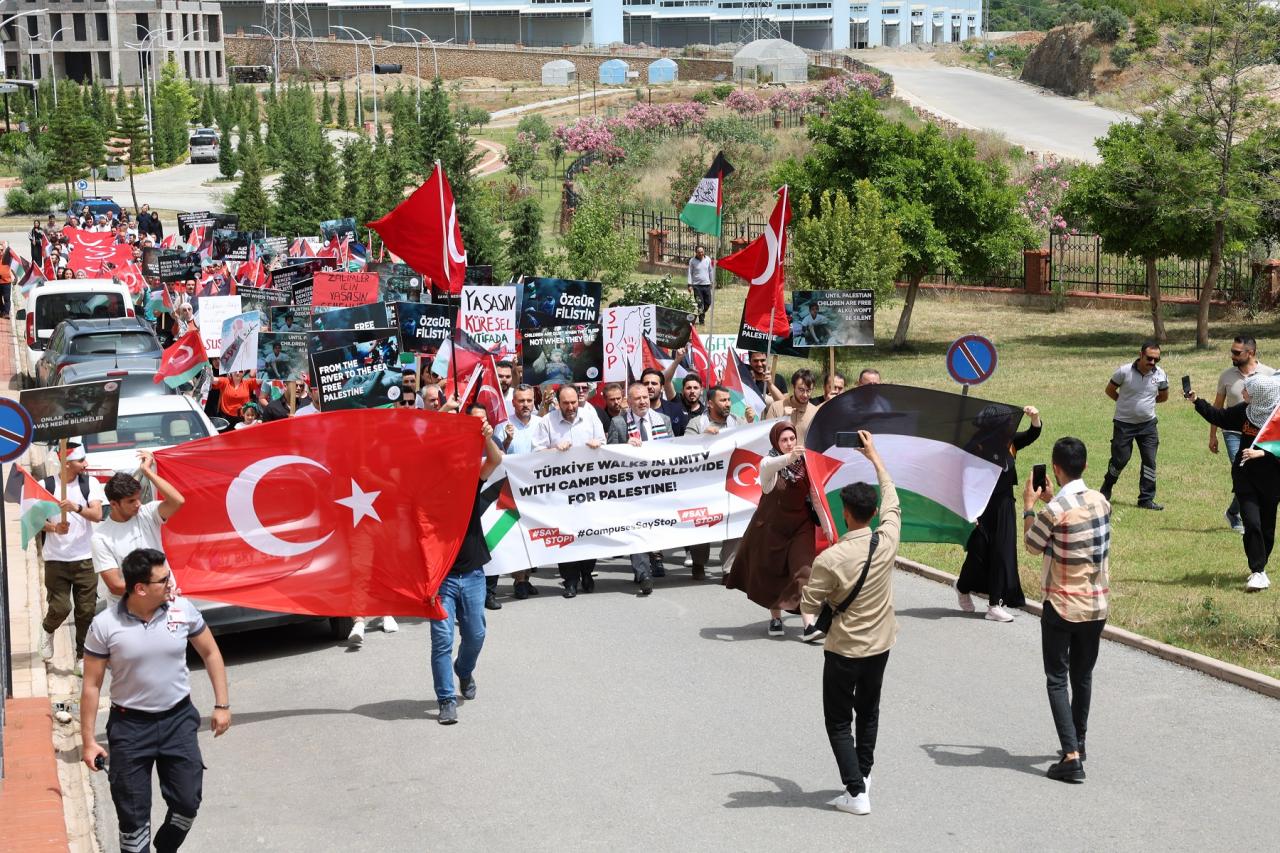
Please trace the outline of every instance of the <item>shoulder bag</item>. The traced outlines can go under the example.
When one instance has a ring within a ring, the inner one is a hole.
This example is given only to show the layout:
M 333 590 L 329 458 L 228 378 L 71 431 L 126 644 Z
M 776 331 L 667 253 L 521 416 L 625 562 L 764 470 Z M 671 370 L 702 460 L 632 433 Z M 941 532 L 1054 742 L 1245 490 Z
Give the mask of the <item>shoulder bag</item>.
M 815 625 L 819 631 L 826 633 L 830 631 L 835 615 L 843 613 L 857 598 L 865 582 L 869 569 L 870 564 L 878 544 L 879 535 L 877 531 L 872 534 L 869 545 L 868 554 L 859 578 L 848 596 L 840 604 L 833 608 L 829 602 L 824 602 L 822 608 L 815 621 Z

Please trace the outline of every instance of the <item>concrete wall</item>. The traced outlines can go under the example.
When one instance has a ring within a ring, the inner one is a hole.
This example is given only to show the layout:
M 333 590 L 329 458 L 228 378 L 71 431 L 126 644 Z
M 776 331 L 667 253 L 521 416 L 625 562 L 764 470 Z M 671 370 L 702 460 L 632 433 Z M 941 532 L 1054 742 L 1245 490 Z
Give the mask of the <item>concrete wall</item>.
M 542 64 L 553 59 L 568 59 L 576 64 L 579 79 L 587 85 L 598 76 L 599 65 L 613 57 L 608 53 L 591 53 L 561 50 L 525 49 L 495 50 L 450 46 L 436 48 L 442 78 L 449 79 L 471 76 L 491 77 L 503 80 L 540 80 Z M 330 77 L 344 77 L 354 73 L 355 48 L 350 41 L 316 40 L 317 73 Z M 265 37 L 229 34 L 226 39 L 227 65 L 258 65 L 271 63 L 271 41 Z M 733 74 L 730 60 L 672 58 L 678 63 L 680 80 L 711 80 L 721 74 L 726 80 Z M 408 74 L 413 72 L 415 59 L 412 45 L 383 43 L 377 53 L 378 63 L 400 63 Z M 432 74 L 432 51 L 424 44 L 419 50 L 424 77 Z M 360 69 L 367 72 L 369 55 L 367 47 L 361 44 Z M 624 57 L 634 67 L 644 69 L 634 56 Z

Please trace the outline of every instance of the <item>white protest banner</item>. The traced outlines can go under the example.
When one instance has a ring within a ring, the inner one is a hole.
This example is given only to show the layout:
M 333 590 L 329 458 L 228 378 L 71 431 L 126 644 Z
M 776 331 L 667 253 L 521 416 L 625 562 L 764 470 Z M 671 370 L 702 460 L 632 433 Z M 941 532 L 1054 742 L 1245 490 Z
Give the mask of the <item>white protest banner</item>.
M 600 315 L 604 338 L 604 382 L 627 382 L 632 379 L 638 379 L 643 369 L 644 338 L 654 338 L 656 334 L 656 311 L 653 305 L 614 307 L 604 309 Z
M 503 572 L 534 566 L 721 541 L 742 536 L 760 500 L 759 463 L 769 449 L 768 436 L 773 421 L 739 427 L 721 434 L 649 442 L 639 447 L 621 444 L 594 449 L 583 447 L 506 457 L 503 461 L 518 520 L 504 515 L 502 535 L 498 535 L 497 514 L 485 528 L 491 550 L 518 531 L 528 558 L 524 566 L 511 565 Z
M 736 336 L 729 334 L 712 334 L 703 338 L 703 343 L 711 362 L 713 371 L 717 382 L 723 375 L 723 370 L 729 356 L 734 350 Z
M 493 352 L 496 361 L 514 356 L 516 349 L 516 285 L 488 286 L 463 286 L 457 321 L 458 327 L 484 348 Z
M 234 372 L 245 372 L 256 369 L 258 360 L 258 337 L 261 318 L 257 309 L 223 320 L 221 336 L 223 348 L 218 371 L 224 375 Z
M 206 352 L 211 357 L 220 356 L 222 349 L 222 329 L 225 321 L 242 313 L 240 295 L 231 296 L 209 296 L 201 297 L 198 304 L 197 324 L 201 332 Z

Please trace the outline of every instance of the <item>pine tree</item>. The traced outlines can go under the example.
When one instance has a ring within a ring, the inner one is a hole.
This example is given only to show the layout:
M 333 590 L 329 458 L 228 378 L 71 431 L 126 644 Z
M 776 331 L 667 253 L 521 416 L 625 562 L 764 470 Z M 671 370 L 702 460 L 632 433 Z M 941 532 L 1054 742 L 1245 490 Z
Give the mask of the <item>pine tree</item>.
M 170 60 L 162 67 L 153 102 L 154 140 L 155 157 L 158 164 L 167 164 L 175 162 L 184 156 L 187 150 L 189 136 L 188 132 L 193 110 L 197 107 L 198 103 L 187 80 L 181 76 L 177 64 Z
M 542 210 L 538 200 L 532 196 L 527 196 L 520 201 L 515 209 L 507 251 L 508 266 L 512 275 L 536 275 L 541 269 L 543 262 L 541 243 Z
M 321 109 L 321 124 L 326 127 L 330 126 L 333 122 L 332 109 L 332 98 L 326 81 L 324 85 L 324 92 Z
M 336 120 L 338 126 L 342 128 L 349 128 L 349 122 L 347 104 L 347 97 L 345 91 L 340 91 L 337 97 Z
M 238 167 L 236 153 L 231 142 L 231 129 L 229 124 L 222 124 L 220 128 L 221 143 L 219 147 L 219 155 L 218 160 L 219 172 L 222 177 L 229 180 L 234 178 Z
M 366 155 L 363 149 L 368 147 L 367 140 L 359 137 L 346 141 L 339 154 L 339 169 L 342 180 L 342 187 L 339 199 L 339 215 L 356 217 L 359 221 L 368 221 L 362 219 L 364 186 L 359 173 L 363 163 L 362 157 Z
M 212 93 L 213 88 L 211 85 L 203 87 L 203 92 L 200 101 L 198 126 L 208 128 L 214 126 L 215 120 L 215 108 L 213 100 L 214 97 Z
M 262 184 L 262 166 L 259 154 L 259 146 L 242 141 L 239 156 L 241 161 L 242 173 L 240 184 L 232 194 L 227 203 L 228 210 L 239 215 L 240 229 L 245 230 L 257 231 L 264 230 L 272 218 L 272 203 Z
M 117 120 L 115 129 L 116 145 L 116 154 L 127 162 L 131 193 L 135 214 L 139 209 L 134 181 L 135 168 L 136 164 L 146 164 L 150 157 L 150 139 L 147 132 L 146 121 L 139 95 L 135 92 L 131 100 L 121 102 L 116 112 Z

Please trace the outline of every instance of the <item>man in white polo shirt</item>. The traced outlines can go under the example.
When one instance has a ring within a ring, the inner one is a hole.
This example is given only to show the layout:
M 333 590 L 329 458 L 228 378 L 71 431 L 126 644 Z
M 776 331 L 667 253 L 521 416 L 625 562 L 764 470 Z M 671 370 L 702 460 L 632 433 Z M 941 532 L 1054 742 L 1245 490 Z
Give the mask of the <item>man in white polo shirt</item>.
M 197 738 L 201 717 L 190 698 L 190 681 L 186 655 L 188 641 L 202 659 L 215 695 L 210 728 L 217 738 L 229 728 L 231 717 L 225 666 L 217 645 L 197 608 L 175 593 L 171 571 L 161 551 L 140 548 L 123 558 L 124 598 L 95 617 L 86 641 L 86 663 L 81 699 L 82 759 L 92 772 L 106 767 L 118 820 L 121 853 L 141 853 L 151 848 L 152 766 L 156 769 L 168 811 L 154 841 L 156 851 L 177 851 L 190 829 L 202 799 L 203 764 Z M 107 668 L 113 673 L 110 688 L 111 709 L 106 728 L 110 753 L 95 740 L 101 690 Z
M 126 588 L 120 568 L 126 555 L 141 548 L 162 550 L 161 525 L 183 506 L 184 498 L 175 487 L 156 473 L 154 455 L 149 451 L 138 451 L 141 461 L 140 470 L 163 499 L 143 505 L 141 501 L 141 484 L 133 477 L 122 472 L 115 473 L 106 484 L 104 491 L 110 507 L 110 515 L 97 526 L 92 538 L 92 556 L 94 567 L 106 587 L 108 601 L 113 604 L 119 601 Z
M 1142 343 L 1139 356 L 1134 362 L 1123 365 L 1116 370 L 1105 389 L 1106 395 L 1116 402 L 1113 424 L 1110 461 L 1100 491 L 1110 502 L 1113 488 L 1131 458 L 1134 442 L 1138 445 L 1141 462 L 1138 507 L 1150 510 L 1160 511 L 1164 507 L 1156 502 L 1156 458 L 1159 442 L 1156 412 L 1156 405 L 1168 400 L 1168 380 L 1164 370 L 1158 366 L 1161 359 L 1160 344 L 1153 339 Z
M 534 428 L 533 445 L 535 451 L 567 450 L 575 446 L 598 448 L 605 443 L 605 434 L 598 415 L 583 413 L 577 389 L 572 385 L 561 385 L 556 395 L 557 406 L 550 409 Z M 594 588 L 593 572 L 595 559 L 560 563 L 559 568 L 565 587 L 564 598 L 576 597 L 580 583 L 584 592 L 591 592 Z

